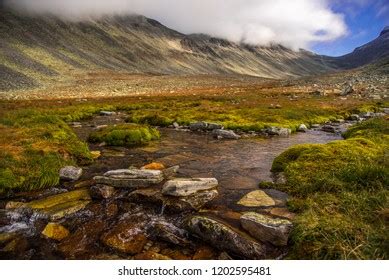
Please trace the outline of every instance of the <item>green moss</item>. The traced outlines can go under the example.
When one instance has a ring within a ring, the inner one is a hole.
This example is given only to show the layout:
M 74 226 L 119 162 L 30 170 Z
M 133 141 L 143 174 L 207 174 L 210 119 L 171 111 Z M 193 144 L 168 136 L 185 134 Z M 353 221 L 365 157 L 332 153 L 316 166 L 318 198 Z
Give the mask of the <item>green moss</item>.
M 299 214 L 295 222 L 295 228 L 292 233 L 292 247 L 289 257 L 300 259 L 385 259 L 389 258 L 387 227 L 385 219 L 380 213 L 389 208 L 389 160 L 387 151 L 389 147 L 388 132 L 389 125 L 386 119 L 375 119 L 353 126 L 345 135 L 347 140 L 334 142 L 324 145 L 301 145 L 293 147 L 279 156 L 273 163 L 273 172 L 284 172 L 287 179 L 287 184 L 277 187 L 293 196 L 289 203 L 289 208 Z
M 140 146 L 144 145 L 153 140 L 156 140 L 160 138 L 160 135 L 157 129 L 146 126 L 137 125 L 133 124 L 122 124 L 124 125 L 110 126 L 105 128 L 98 131 L 92 133 L 89 137 L 89 141 L 93 143 L 99 143 L 104 142 L 111 146 L 120 146 L 133 147 Z

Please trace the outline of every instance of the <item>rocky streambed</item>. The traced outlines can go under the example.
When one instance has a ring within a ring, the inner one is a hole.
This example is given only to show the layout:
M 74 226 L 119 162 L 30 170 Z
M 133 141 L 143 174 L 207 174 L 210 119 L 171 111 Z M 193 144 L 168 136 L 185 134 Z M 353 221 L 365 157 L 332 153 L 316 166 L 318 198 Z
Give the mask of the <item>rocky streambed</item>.
M 115 148 L 97 144 L 89 145 L 97 159 L 93 164 L 82 168 L 66 168 L 60 172 L 64 180 L 61 185 L 46 191 L 27 193 L 0 202 L 0 256 L 4 259 L 231 259 L 253 259 L 282 258 L 287 251 L 288 236 L 292 228 L 294 215 L 286 209 L 288 195 L 273 189 L 259 189 L 259 182 L 273 180 L 270 170 L 273 159 L 292 145 L 307 143 L 325 143 L 342 138 L 339 134 L 326 132 L 323 127 L 285 137 L 277 137 L 266 139 L 248 138 L 242 135 L 235 140 L 221 140 L 212 133 L 195 133 L 178 127 L 174 129 L 161 129 L 162 140 L 140 148 Z M 85 139 L 94 130 L 108 124 L 122 123 L 125 115 L 104 114 L 91 120 L 73 125 L 80 138 Z M 336 130 L 340 129 L 342 122 L 330 125 Z

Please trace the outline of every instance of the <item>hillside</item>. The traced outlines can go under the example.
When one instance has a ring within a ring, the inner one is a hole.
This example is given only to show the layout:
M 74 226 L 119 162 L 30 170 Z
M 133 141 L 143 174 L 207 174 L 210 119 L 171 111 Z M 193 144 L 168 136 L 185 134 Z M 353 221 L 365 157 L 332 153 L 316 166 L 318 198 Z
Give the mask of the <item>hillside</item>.
M 238 44 L 204 35 L 185 35 L 165 27 L 157 21 L 140 16 L 119 16 L 81 22 L 71 22 L 48 16 L 37 18 L 18 15 L 12 12 L 1 10 L 0 18 L 0 91 L 36 86 L 69 79 L 80 73 L 91 72 L 102 69 L 135 73 L 166 74 L 238 74 L 272 78 L 282 78 L 323 73 L 333 69 L 330 60 L 306 51 L 296 52 L 281 46 L 259 47 Z
M 358 67 L 379 61 L 380 59 L 389 57 L 389 27 L 386 27 L 380 34 L 378 38 L 362 46 L 355 49 L 352 53 L 336 58 L 338 65 L 343 68 L 349 69 Z

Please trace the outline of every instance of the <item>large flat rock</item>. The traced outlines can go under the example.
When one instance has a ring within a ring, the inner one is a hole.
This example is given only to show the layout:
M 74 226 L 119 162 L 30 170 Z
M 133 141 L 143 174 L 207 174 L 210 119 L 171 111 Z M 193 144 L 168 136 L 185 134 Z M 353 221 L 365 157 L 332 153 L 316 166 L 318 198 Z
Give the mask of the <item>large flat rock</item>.
M 170 180 L 166 182 L 162 189 L 162 193 L 165 195 L 180 197 L 184 197 L 192 195 L 200 191 L 203 191 L 213 189 L 217 187 L 218 183 L 217 179 L 213 178 L 196 178 L 192 179 L 180 178 Z

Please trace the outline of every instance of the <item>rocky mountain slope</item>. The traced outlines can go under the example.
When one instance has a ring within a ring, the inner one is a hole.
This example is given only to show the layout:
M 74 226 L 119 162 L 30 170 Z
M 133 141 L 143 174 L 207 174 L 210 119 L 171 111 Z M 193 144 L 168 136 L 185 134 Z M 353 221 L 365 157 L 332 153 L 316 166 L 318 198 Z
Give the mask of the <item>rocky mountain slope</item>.
M 296 52 L 281 46 L 258 47 L 238 44 L 204 35 L 185 35 L 170 29 L 156 21 L 140 16 L 120 16 L 82 22 L 71 22 L 48 16 L 37 18 L 18 15 L 12 12 L 2 10 L 0 16 L 0 90 L 4 90 L 45 84 L 55 80 L 63 80 L 81 71 L 92 71 L 100 69 L 138 73 L 165 74 L 236 74 L 275 78 L 293 77 L 326 72 L 334 68 L 329 59 L 304 51 Z
M 343 68 L 349 69 L 358 67 L 381 60 L 381 59 L 389 57 L 389 25 L 381 33 L 379 37 L 372 41 L 362 46 L 357 48 L 351 53 L 337 58 L 337 65 Z

